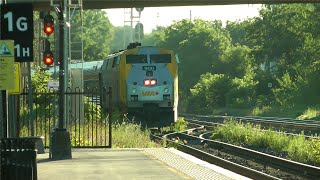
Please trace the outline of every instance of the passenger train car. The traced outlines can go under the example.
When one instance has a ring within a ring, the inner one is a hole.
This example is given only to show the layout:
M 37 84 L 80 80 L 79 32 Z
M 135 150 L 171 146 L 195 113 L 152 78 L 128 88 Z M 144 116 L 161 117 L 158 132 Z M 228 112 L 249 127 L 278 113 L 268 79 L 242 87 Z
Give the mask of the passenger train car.
M 102 87 L 112 87 L 112 98 L 111 103 L 112 107 L 120 110 L 134 116 L 138 115 L 144 117 L 142 124 L 160 126 L 166 126 L 176 121 L 177 117 L 178 95 L 178 66 L 179 60 L 173 51 L 167 49 L 151 46 L 135 46 L 138 44 L 131 44 L 127 49 L 110 55 L 101 61 L 98 61 L 83 63 L 83 70 L 85 86 L 91 86 L 96 85 Z M 108 102 L 108 96 L 101 95 L 101 102 Z M 108 107 L 110 103 L 102 103 L 103 106 Z M 78 65 L 72 65 L 75 67 L 81 67 Z

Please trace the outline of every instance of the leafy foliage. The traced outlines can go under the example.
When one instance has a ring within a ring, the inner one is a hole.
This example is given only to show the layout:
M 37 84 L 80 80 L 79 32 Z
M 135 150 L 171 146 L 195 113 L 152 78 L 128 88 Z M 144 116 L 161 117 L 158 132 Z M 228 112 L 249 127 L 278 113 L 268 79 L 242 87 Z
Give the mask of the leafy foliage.
M 120 50 L 125 49 L 130 42 L 132 42 L 130 32 L 134 31 L 134 29 L 129 26 L 125 26 L 123 27 L 114 27 L 114 29 L 111 43 L 110 50 L 111 48 L 111 53 L 114 52 L 118 52 Z
M 41 93 L 47 92 L 51 91 L 48 88 L 48 81 L 51 80 L 50 74 L 47 72 L 40 69 L 40 67 L 36 67 L 35 70 L 32 75 L 32 84 L 31 88 L 33 92 L 37 92 L 37 94 L 35 95 L 33 95 L 33 102 L 37 104 L 46 104 L 43 102 L 48 101 L 48 99 L 53 99 L 53 95 L 49 96 L 42 94 L 38 94 Z
M 199 19 L 192 21 L 185 19 L 178 22 L 176 22 L 170 26 L 164 29 L 157 35 L 160 40 L 157 45 L 161 47 L 165 47 L 172 50 L 178 54 L 181 61 L 179 68 L 179 79 L 180 85 L 179 85 L 182 90 L 184 95 L 188 97 L 189 90 L 198 80 L 199 76 L 205 72 L 212 72 L 213 70 L 212 66 L 214 61 L 217 60 L 222 53 L 229 45 L 231 40 L 226 31 L 222 29 L 222 24 L 220 21 L 216 21 L 212 22 Z
M 82 37 L 84 45 L 84 61 L 91 61 L 104 58 L 110 53 L 110 46 L 113 30 L 113 28 L 109 20 L 105 11 L 101 10 L 87 10 L 83 12 L 83 33 Z M 81 21 L 79 12 L 76 13 L 72 19 L 71 23 L 72 27 L 72 35 L 71 33 L 72 42 L 79 42 L 81 38 L 80 34 L 81 30 Z
M 208 110 L 207 108 L 210 107 L 224 107 L 226 104 L 226 99 L 227 91 L 225 91 L 225 89 L 229 89 L 231 86 L 231 81 L 229 77 L 223 74 L 215 74 L 207 73 L 203 75 L 201 75 L 200 80 L 190 91 L 191 91 L 191 95 L 190 101 L 189 110 L 200 111 L 201 109 Z
M 173 131 L 180 132 L 178 131 L 183 131 L 187 130 L 187 128 L 188 122 L 184 120 L 184 119 L 183 117 L 179 117 L 175 123 L 173 124 L 173 128 L 171 128 L 175 130 Z

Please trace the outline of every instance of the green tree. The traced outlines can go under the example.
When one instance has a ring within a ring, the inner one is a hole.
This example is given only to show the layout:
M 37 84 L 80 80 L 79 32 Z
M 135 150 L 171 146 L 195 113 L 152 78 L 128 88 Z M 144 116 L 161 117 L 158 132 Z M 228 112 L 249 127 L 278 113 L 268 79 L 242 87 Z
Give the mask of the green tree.
M 255 64 L 253 62 L 254 57 L 252 55 L 250 47 L 237 45 L 238 46 L 232 46 L 224 51 L 223 52 L 223 53 L 217 61 L 214 61 L 214 67 L 213 65 L 214 72 L 218 73 L 219 74 L 226 74 L 230 76 L 231 77 L 236 77 L 241 78 L 245 76 L 247 72 L 257 68 Z
M 190 90 L 191 92 L 191 96 L 189 102 L 189 106 L 188 111 L 195 112 L 206 112 L 215 108 L 224 107 L 226 106 L 227 99 L 226 99 L 228 91 L 229 88 L 230 90 L 231 84 L 231 79 L 227 76 L 223 74 L 218 74 L 204 73 L 206 74 L 201 75 L 199 82 Z
M 83 12 L 83 37 L 82 37 L 84 45 L 83 50 L 84 48 L 84 61 L 91 61 L 104 58 L 110 53 L 110 46 L 113 30 L 113 28 L 107 16 L 105 11 L 101 10 L 87 10 Z M 79 42 L 81 37 L 80 32 L 81 22 L 79 12 L 72 18 L 71 25 L 71 32 L 72 42 Z
M 301 68 L 297 69 L 297 66 L 306 65 L 308 61 L 304 61 L 308 57 L 303 57 L 304 53 L 300 49 L 302 50 L 305 43 L 306 38 L 315 35 L 320 31 L 313 27 L 319 25 L 315 18 L 319 16 L 315 12 L 315 6 L 311 4 L 295 4 L 291 5 L 269 5 L 262 9 L 260 13 L 260 17 L 256 18 L 252 26 L 248 28 L 247 39 L 249 39 L 256 50 L 255 56 L 259 63 L 264 63 L 268 61 L 274 61 L 277 65 L 277 74 L 281 76 L 285 73 L 288 72 L 295 76 Z
M 154 29 L 151 33 L 147 34 L 145 34 L 144 39 L 142 41 L 142 45 L 149 46 L 157 46 L 155 45 L 159 44 L 160 39 L 159 38 L 161 31 L 165 29 L 165 27 L 158 26 L 156 29 Z
M 179 74 L 180 88 L 185 96 L 188 96 L 189 90 L 199 79 L 200 75 L 206 72 L 212 72 L 213 70 L 212 66 L 214 61 L 218 60 L 224 50 L 228 48 L 231 40 L 228 33 L 223 29 L 221 21 L 213 21 L 215 22 L 200 20 L 202 19 L 196 19 L 192 21 L 185 19 L 177 22 L 166 28 L 157 35 L 160 41 L 157 45 L 161 47 L 165 47 L 172 50 L 178 54 L 181 61 L 179 68 Z
M 129 26 L 125 26 L 123 27 L 114 27 L 114 30 L 112 40 L 110 46 L 111 52 L 116 52 L 123 49 L 127 49 L 126 48 L 131 42 L 131 34 L 129 34 L 135 30 Z
M 251 19 L 247 19 L 243 21 L 237 21 L 233 22 L 231 21 L 227 21 L 225 29 L 228 31 L 232 40 L 232 44 L 235 45 L 239 44 L 240 45 L 245 45 L 249 46 L 249 43 L 246 38 L 247 32 L 248 27 L 252 26 L 253 20 Z

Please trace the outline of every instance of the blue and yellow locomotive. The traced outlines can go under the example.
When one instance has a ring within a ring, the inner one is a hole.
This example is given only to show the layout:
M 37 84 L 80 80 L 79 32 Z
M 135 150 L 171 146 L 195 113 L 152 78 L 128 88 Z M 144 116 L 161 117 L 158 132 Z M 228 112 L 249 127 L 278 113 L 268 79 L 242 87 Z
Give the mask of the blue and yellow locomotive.
M 173 51 L 167 49 L 150 46 L 136 46 L 133 44 L 128 49 L 114 54 L 105 59 L 100 71 L 101 73 L 101 82 L 103 87 L 112 87 L 112 104 L 119 108 L 121 110 L 130 114 L 136 115 L 141 114 L 145 117 L 146 124 L 154 124 L 160 126 L 166 126 L 176 121 L 177 117 L 178 95 L 178 58 Z

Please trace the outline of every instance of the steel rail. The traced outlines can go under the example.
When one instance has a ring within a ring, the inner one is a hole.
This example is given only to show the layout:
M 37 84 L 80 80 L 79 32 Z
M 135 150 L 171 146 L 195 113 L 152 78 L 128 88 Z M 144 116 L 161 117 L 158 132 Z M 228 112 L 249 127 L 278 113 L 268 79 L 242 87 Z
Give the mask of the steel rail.
M 194 148 L 168 139 L 168 136 L 172 136 L 178 133 L 172 133 L 162 136 L 151 134 L 150 135 L 153 140 L 164 141 L 167 143 L 174 144 L 174 148 L 175 147 L 179 150 L 194 156 L 200 159 L 205 161 L 219 166 L 247 177 L 256 179 L 267 180 L 276 180 L 280 179 L 272 176 L 264 173 L 235 163 L 216 156 L 212 155 L 208 153 Z M 193 130 L 189 130 L 185 132 L 189 132 Z
M 299 129 L 300 130 L 305 130 L 317 132 L 320 132 L 320 123 L 316 121 L 314 121 L 311 123 L 297 122 L 302 120 L 293 121 L 279 120 L 262 119 L 261 117 L 260 119 L 256 118 L 237 117 L 227 116 L 206 116 L 202 115 L 186 114 L 180 114 L 181 117 L 190 118 L 196 118 L 200 120 L 208 120 L 218 122 L 223 122 L 224 119 L 228 118 L 232 118 L 238 121 L 252 122 L 257 123 L 270 125 L 274 127 L 279 127 L 284 128 L 282 127 L 290 128 L 294 127 Z M 310 122 L 310 121 L 311 120 L 307 121 Z
M 192 123 L 190 124 L 195 124 L 199 126 L 203 125 L 207 128 L 213 128 L 218 126 L 222 126 L 225 124 L 212 122 L 198 120 L 194 119 L 185 118 L 185 119 L 189 124 Z M 273 131 L 273 132 L 278 133 L 283 133 L 287 135 L 294 136 L 298 136 L 302 134 L 298 134 L 286 132 Z M 303 136 L 307 139 L 319 139 L 319 137 L 317 136 L 311 136 L 305 135 Z M 267 131 L 269 130 L 261 129 L 261 131 Z
M 296 121 L 307 122 L 313 123 L 320 124 L 320 121 L 308 119 L 303 120 L 290 118 L 274 117 L 269 117 L 253 116 L 243 116 L 246 118 L 250 118 L 265 119 L 272 119 L 270 120 L 274 119 L 287 121 L 291 121 L 296 122 Z
M 305 175 L 309 175 L 313 177 L 320 177 L 320 167 L 313 166 L 289 160 L 264 153 L 257 151 L 234 145 L 226 143 L 213 140 L 205 139 L 187 134 L 185 133 L 177 133 L 175 134 L 170 134 L 167 138 L 179 137 L 179 139 L 198 140 L 202 142 L 204 144 L 215 147 L 219 149 L 225 149 L 229 151 L 234 152 L 237 154 L 240 154 L 246 157 L 254 157 L 254 158 L 272 165 L 274 167 L 281 167 L 289 169 L 292 171 L 299 172 Z

